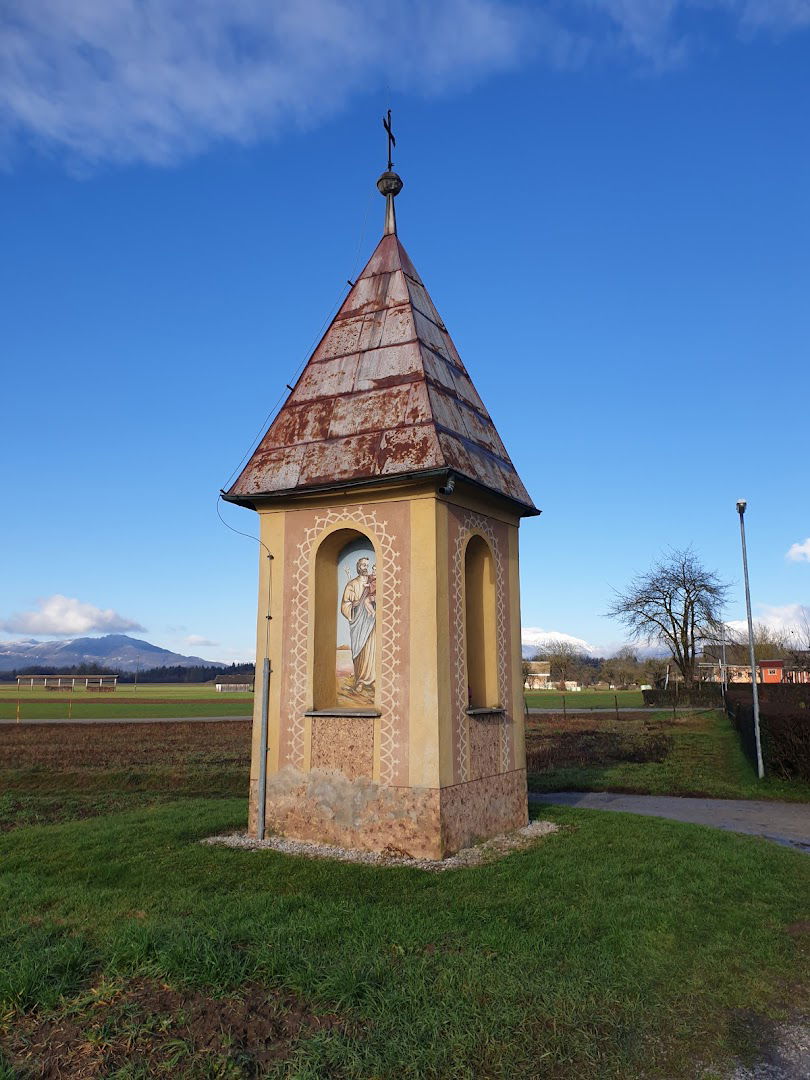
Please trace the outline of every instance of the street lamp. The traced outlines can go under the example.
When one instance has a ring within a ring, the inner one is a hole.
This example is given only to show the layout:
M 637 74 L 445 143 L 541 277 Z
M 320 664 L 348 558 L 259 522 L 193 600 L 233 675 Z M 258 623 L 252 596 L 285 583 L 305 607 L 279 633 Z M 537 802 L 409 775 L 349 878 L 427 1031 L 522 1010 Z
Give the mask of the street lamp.
M 753 702 L 753 716 L 757 763 L 757 772 L 759 780 L 764 778 L 764 768 L 761 745 L 759 711 L 759 706 L 752 616 L 751 607 L 744 520 L 744 516 L 747 505 L 746 500 L 739 500 L 736 504 L 736 508 L 739 515 L 747 614 Z

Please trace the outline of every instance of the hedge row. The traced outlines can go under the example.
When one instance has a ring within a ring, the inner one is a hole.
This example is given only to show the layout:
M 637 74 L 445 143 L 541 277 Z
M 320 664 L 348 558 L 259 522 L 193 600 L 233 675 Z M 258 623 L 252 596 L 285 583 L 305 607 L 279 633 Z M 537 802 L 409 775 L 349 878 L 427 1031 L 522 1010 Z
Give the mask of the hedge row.
M 722 689 L 720 683 L 699 683 L 688 689 L 677 682 L 667 689 L 642 690 L 644 704 L 648 706 L 670 706 L 723 707 Z M 761 707 L 773 712 L 794 711 L 810 708 L 810 684 L 768 684 L 758 683 L 758 694 Z M 731 684 L 727 687 L 726 698 L 729 705 L 751 704 L 752 697 L 751 684 Z
M 760 712 L 760 732 L 763 760 L 766 774 L 783 778 L 810 781 L 810 709 L 791 711 L 780 709 L 776 711 Z M 756 767 L 756 752 L 753 713 L 753 705 L 745 701 L 730 705 L 729 711 L 740 738 L 742 747 L 752 764 Z
M 810 709 L 810 684 L 794 684 L 782 683 L 778 684 L 758 683 L 758 695 L 760 707 L 773 711 Z M 731 684 L 727 689 L 727 700 L 733 704 L 751 704 L 752 698 L 751 688 L 750 684 Z
M 693 686 L 690 690 L 677 683 L 667 689 L 654 689 L 642 691 L 645 706 L 671 707 L 675 706 L 682 707 L 723 708 L 722 687 L 718 684 L 706 683 Z

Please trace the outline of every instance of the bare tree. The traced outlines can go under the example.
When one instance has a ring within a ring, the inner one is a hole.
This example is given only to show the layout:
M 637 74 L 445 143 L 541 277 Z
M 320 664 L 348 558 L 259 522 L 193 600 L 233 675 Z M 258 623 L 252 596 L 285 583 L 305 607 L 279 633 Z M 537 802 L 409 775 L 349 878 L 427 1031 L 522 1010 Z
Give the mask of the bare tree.
M 790 654 L 793 667 L 802 670 L 810 669 L 810 608 L 801 605 L 797 621 L 789 635 Z
M 583 655 L 582 651 L 568 641 L 548 641 L 538 653 L 538 658 L 550 661 L 550 672 L 552 680 L 560 683 L 563 690 L 566 680 L 573 679 L 578 672 L 582 661 Z
M 754 639 L 755 657 L 757 661 L 779 658 L 785 658 L 791 668 L 802 670 L 810 669 L 810 607 L 799 606 L 795 623 L 790 626 L 773 628 L 763 623 L 754 622 Z M 736 652 L 745 651 L 745 656 L 741 662 L 748 664 L 748 634 L 744 630 L 732 636 L 735 643 L 739 642 L 741 647 L 736 648 Z
M 717 638 L 721 614 L 728 587 L 714 572 L 706 570 L 691 549 L 672 551 L 645 573 L 635 577 L 625 592 L 618 592 L 607 614 L 622 620 L 633 640 L 665 645 L 670 651 L 675 665 L 682 675 L 685 684 L 690 685 L 695 681 L 698 643 L 704 640 Z
M 644 661 L 642 670 L 644 679 L 649 684 L 654 687 L 664 680 L 669 661 L 666 657 L 660 656 L 651 656 Z
M 640 682 L 642 677 L 642 669 L 635 652 L 632 647 L 624 646 L 612 657 L 604 661 L 602 665 L 602 674 L 608 683 L 623 689 Z
M 773 628 L 762 622 L 753 622 L 753 641 L 756 661 L 784 657 L 791 647 L 787 632 L 779 628 Z M 748 632 L 746 627 L 737 632 L 729 632 L 727 636 L 727 659 L 731 658 L 731 663 L 750 664 L 750 658 Z

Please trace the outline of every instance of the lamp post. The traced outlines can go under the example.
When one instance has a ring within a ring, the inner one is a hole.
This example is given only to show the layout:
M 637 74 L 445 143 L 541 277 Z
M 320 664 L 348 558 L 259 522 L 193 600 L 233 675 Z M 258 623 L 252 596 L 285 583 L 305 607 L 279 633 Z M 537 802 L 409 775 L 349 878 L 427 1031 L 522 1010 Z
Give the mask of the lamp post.
M 746 500 L 739 500 L 736 504 L 736 508 L 739 515 L 747 615 L 752 685 L 753 709 L 753 716 L 757 763 L 757 772 L 759 780 L 764 778 L 764 769 L 761 746 L 758 691 L 756 675 L 756 666 L 748 571 L 747 556 L 744 522 L 744 515 L 747 505 Z
M 726 626 L 724 621 L 721 625 L 721 691 L 725 708 L 726 704 L 727 674 L 726 653 L 726 641 L 725 636 Z

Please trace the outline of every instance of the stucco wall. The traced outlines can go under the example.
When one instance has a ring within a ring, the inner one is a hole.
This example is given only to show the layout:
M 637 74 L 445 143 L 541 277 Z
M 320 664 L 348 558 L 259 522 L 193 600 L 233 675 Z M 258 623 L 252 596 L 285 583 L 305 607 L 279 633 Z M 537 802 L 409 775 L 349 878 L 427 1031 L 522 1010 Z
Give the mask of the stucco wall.
M 525 769 L 442 788 L 389 787 L 366 779 L 350 780 L 337 771 L 315 770 L 303 773 L 288 766 L 269 778 L 266 807 L 267 831 L 299 840 L 329 844 L 361 850 L 392 850 L 418 858 L 442 858 L 489 837 L 521 827 L 528 822 Z M 251 783 L 251 831 L 255 832 L 255 782 Z
M 283 507 L 273 504 L 260 512 L 262 539 L 274 555 L 272 562 L 261 556 L 257 637 L 258 669 L 265 654 L 267 597 L 271 596 L 269 650 L 273 670 L 269 692 L 267 829 L 299 838 L 373 849 L 389 846 L 432 857 L 488 835 L 526 823 L 521 672 L 516 520 L 488 513 L 485 499 L 442 500 L 431 487 L 401 494 L 394 490 Z M 335 617 L 335 610 L 317 610 L 316 562 L 321 543 L 342 530 L 352 530 L 372 540 L 377 564 L 377 662 L 375 704 L 379 716 L 314 716 L 315 621 Z M 499 711 L 483 716 L 469 716 L 465 648 L 464 550 L 471 536 L 483 536 L 492 552 L 496 585 L 495 609 Z M 261 692 L 257 681 L 251 775 L 251 828 L 255 828 Z

